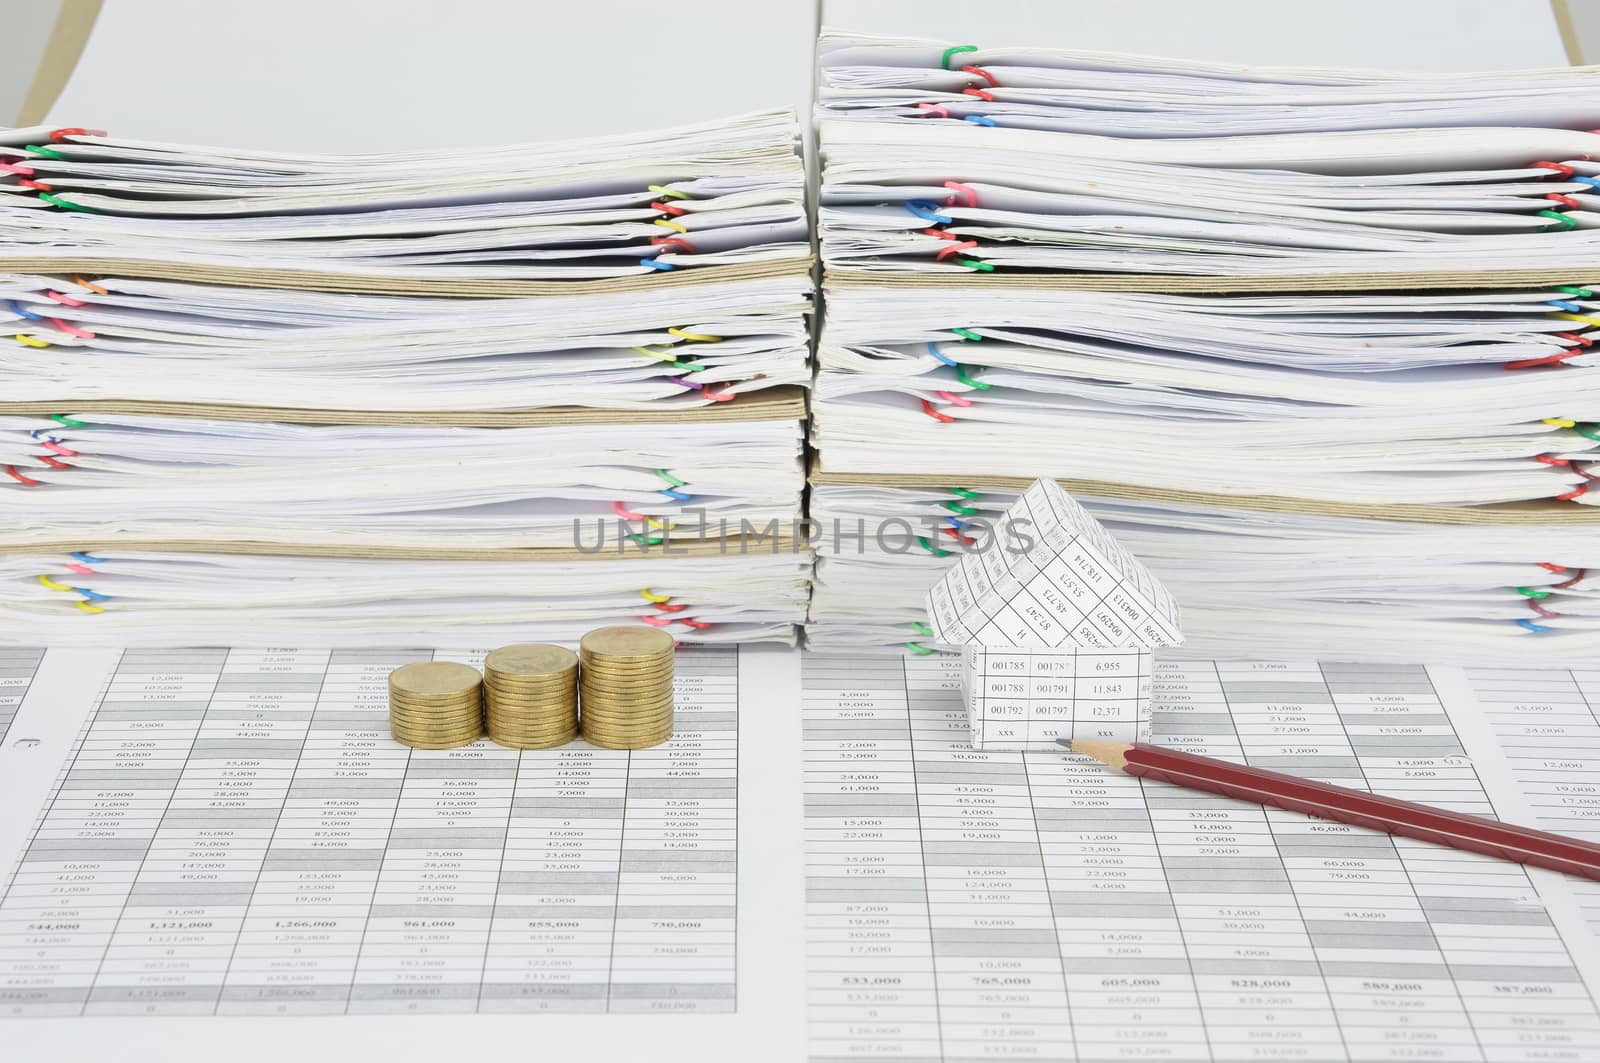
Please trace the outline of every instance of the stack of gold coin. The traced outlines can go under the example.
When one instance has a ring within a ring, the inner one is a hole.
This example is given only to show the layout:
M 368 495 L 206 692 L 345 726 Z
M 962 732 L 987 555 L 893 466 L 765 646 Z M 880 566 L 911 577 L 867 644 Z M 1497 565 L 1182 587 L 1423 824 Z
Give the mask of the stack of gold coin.
M 551 748 L 572 741 L 578 733 L 578 655 L 559 646 L 541 644 L 517 644 L 496 649 L 487 655 L 484 665 L 484 691 L 488 736 L 499 745 L 523 749 Z
M 405 665 L 391 672 L 388 680 L 391 732 L 396 741 L 418 749 L 443 749 L 469 744 L 483 734 L 481 674 L 476 669 L 461 663 L 431 661 Z
M 644 748 L 660 744 L 673 736 L 673 639 L 661 630 L 645 626 L 610 626 L 590 632 L 580 641 L 582 711 L 581 720 L 583 737 L 594 745 L 618 749 Z

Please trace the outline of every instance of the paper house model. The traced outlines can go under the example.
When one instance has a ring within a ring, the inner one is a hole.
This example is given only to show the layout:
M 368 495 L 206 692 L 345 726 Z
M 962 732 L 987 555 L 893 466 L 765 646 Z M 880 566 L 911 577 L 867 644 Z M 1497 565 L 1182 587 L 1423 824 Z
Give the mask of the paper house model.
M 928 593 L 927 611 L 936 642 L 963 650 L 963 694 L 970 720 L 972 746 L 984 750 L 1059 750 L 1057 738 L 1089 738 L 1134 741 L 1148 728 L 1154 648 L 1182 643 L 1178 609 L 1167 589 L 1094 518 L 1052 480 L 1037 480 L 994 525 L 992 534 L 963 556 Z

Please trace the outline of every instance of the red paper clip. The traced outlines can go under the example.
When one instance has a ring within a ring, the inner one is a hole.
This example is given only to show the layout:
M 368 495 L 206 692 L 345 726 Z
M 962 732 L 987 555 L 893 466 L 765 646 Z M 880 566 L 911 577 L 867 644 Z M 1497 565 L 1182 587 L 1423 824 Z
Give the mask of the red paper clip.
M 978 206 L 978 198 L 975 190 L 965 184 L 948 180 L 943 183 L 944 187 L 951 190 L 952 194 L 946 205 L 957 205 L 957 197 L 961 196 L 962 200 L 959 205 L 974 208 Z
M 976 240 L 963 240 L 952 244 L 938 251 L 935 256 L 936 260 L 943 260 L 950 255 L 979 246 Z
M 18 472 L 15 467 L 11 465 L 6 465 L 6 473 L 19 482 L 27 486 L 40 486 L 44 482 L 32 479 Z
M 647 520 L 645 515 L 632 512 L 626 509 L 622 502 L 618 501 L 613 503 L 614 511 L 620 516 L 627 520 Z
M 966 65 L 959 68 L 963 71 L 981 77 L 987 81 L 991 87 L 1000 87 L 997 80 L 989 71 L 977 66 Z
M 995 97 L 987 91 L 970 86 L 962 90 L 962 94 L 976 97 L 988 102 L 994 102 Z
M 942 423 L 950 423 L 956 419 L 948 415 L 944 414 L 933 407 L 929 401 L 925 400 L 919 400 L 923 412 L 929 416 Z
M 706 630 L 714 625 L 710 622 L 706 622 L 688 618 L 682 618 L 679 622 L 687 626 L 696 630 Z
M 696 253 L 696 248 L 686 240 L 678 237 L 652 237 L 650 241 L 652 245 L 667 247 L 678 247 L 685 253 L 691 254 Z
M 658 211 L 675 216 L 686 214 L 686 210 L 661 201 L 652 201 L 649 206 Z
M 1578 569 L 1575 575 L 1563 582 L 1552 585 L 1553 589 L 1566 589 L 1574 586 L 1582 580 L 1583 580 L 1586 574 L 1586 569 Z
M 1581 204 L 1571 196 L 1561 194 L 1549 193 L 1544 198 L 1555 201 L 1569 208 L 1576 209 L 1581 208 Z
M 1542 168 L 1550 170 L 1559 174 L 1565 177 L 1574 177 L 1575 171 L 1572 167 L 1562 164 L 1549 161 L 1539 161 L 1528 164 L 1530 168 Z
M 947 109 L 941 105 L 924 102 L 917 103 L 919 109 L 923 110 L 925 116 L 936 116 L 940 118 L 948 119 L 952 117 Z

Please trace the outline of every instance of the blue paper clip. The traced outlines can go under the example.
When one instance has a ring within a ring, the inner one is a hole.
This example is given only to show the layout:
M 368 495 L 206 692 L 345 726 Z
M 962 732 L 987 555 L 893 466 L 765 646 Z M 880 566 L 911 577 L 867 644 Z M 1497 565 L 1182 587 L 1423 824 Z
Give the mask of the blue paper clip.
M 904 204 L 906 209 L 918 217 L 933 224 L 951 224 L 955 218 L 937 213 L 937 205 L 929 201 L 923 200 L 910 200 Z
M 640 264 L 657 270 L 668 271 L 676 268 L 672 264 L 648 258 L 640 258 Z
M 936 344 L 928 341 L 927 346 L 929 354 L 947 366 L 955 367 L 959 364 L 954 360 L 940 352 Z
M 23 307 L 16 300 L 10 300 L 10 306 L 13 311 L 27 319 L 32 320 L 43 320 L 43 316 L 33 312 Z
M 662 488 L 658 492 L 678 501 L 684 501 L 692 499 L 695 495 L 669 488 Z
M 1571 313 L 1580 313 L 1585 309 L 1581 304 L 1574 302 L 1562 300 L 1549 300 L 1546 305 Z
M 998 125 L 993 119 L 986 116 L 978 115 L 966 115 L 964 120 L 978 125 L 992 127 Z
M 100 601 L 109 600 L 111 596 L 103 594 L 81 587 L 72 587 L 73 590 L 83 595 L 87 601 Z
M 70 556 L 79 561 L 86 564 L 103 563 L 105 559 L 98 558 L 86 552 L 73 552 Z
M 1552 629 L 1536 623 L 1526 618 L 1515 619 L 1515 623 L 1529 631 L 1540 634 L 1549 632 Z

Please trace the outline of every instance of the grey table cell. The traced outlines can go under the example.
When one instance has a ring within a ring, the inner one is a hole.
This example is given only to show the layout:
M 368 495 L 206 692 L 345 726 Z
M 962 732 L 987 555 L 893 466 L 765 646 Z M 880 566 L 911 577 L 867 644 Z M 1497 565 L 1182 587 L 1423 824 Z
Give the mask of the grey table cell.
M 170 986 L 154 987 L 120 986 L 97 983 L 90 992 L 88 1003 L 91 1012 L 97 1005 L 116 1004 L 158 1004 L 164 1006 L 186 1004 L 204 1004 L 209 1008 L 214 1006 L 221 993 L 222 985 Z
M 1549 915 L 1542 906 L 1520 904 L 1507 899 L 1487 897 L 1435 897 L 1419 896 L 1418 901 L 1431 922 L 1442 924 L 1547 926 L 1552 924 Z
M 1302 976 L 1307 977 L 1319 977 L 1322 971 L 1315 960 L 1302 961 L 1279 959 L 1245 959 L 1237 958 L 1221 959 L 1193 958 L 1190 964 L 1195 975 L 1214 975 L 1276 977 Z
M 1105 920 L 1109 923 L 1130 919 L 1176 919 L 1176 911 L 1170 895 L 1164 892 L 1142 896 L 1131 894 L 1112 895 L 1100 892 L 1051 890 L 1049 894 L 1053 914 L 1058 918 L 1089 919 Z
M 890 801 L 879 798 L 845 795 L 818 795 L 806 799 L 806 816 L 818 818 L 854 818 L 878 820 L 899 819 L 916 820 L 919 814 L 918 807 L 912 797 Z
M 370 910 L 370 917 L 375 919 L 386 918 L 405 918 L 453 920 L 460 919 L 489 919 L 493 913 L 492 906 L 444 903 L 440 904 L 374 904 Z
M 275 845 L 269 850 L 262 867 L 263 872 L 284 871 L 301 871 L 310 869 L 330 871 L 368 871 L 381 869 L 384 858 L 384 849 L 377 848 L 364 852 L 343 851 L 331 854 L 326 848 L 309 848 L 298 850 L 288 846 Z
M 181 771 L 148 768 L 92 769 L 73 767 L 61 785 L 61 790 L 140 790 L 159 789 L 170 790 L 175 787 L 181 776 Z
M 1286 860 L 1297 859 L 1328 859 L 1395 860 L 1399 857 L 1392 844 L 1383 839 L 1378 839 L 1366 834 L 1297 836 L 1291 839 L 1279 839 L 1278 853 Z
M 1414 963 L 1387 961 L 1345 961 L 1324 957 L 1321 961 L 1321 968 L 1325 978 L 1382 978 L 1407 981 L 1418 980 L 1450 980 L 1450 969 L 1442 963 Z
M 139 837 L 98 838 L 94 840 L 34 838 L 24 856 L 24 861 L 88 860 L 102 862 L 137 862 L 144 858 L 154 834 L 153 830 Z
M 1063 970 L 1067 975 L 1082 974 L 1101 976 L 1135 974 L 1164 975 L 1189 975 L 1191 971 L 1187 960 L 1177 957 L 1128 958 L 1124 957 L 1083 957 L 1063 956 L 1061 962 Z
M 445 780 L 464 785 L 478 779 L 494 779 L 515 778 L 518 772 L 518 762 L 515 758 L 474 759 L 470 760 L 462 758 L 435 759 L 413 756 L 410 760 L 406 772 L 406 781 Z
M 57 1007 L 64 1005 L 82 1005 L 89 997 L 89 987 L 62 988 L 48 987 L 0 987 L 0 1012 L 10 1009 Z
M 323 802 L 342 799 L 384 799 L 392 802 L 402 791 L 402 780 L 397 776 L 389 778 L 305 780 L 292 782 L 286 798 L 290 801 L 314 801 Z
M 694 797 L 714 800 L 734 797 L 737 793 L 737 780 L 733 778 L 679 778 L 659 780 L 630 779 L 627 791 L 629 800 L 675 799 Z
M 1154 834 L 1154 827 L 1145 809 L 1121 809 L 1101 808 L 1085 809 L 1036 805 L 1034 809 L 1035 824 L 1040 831 L 1084 833 L 1089 832 L 1137 832 L 1143 834 Z
M 922 905 L 926 904 L 926 892 L 921 882 L 879 882 L 869 886 L 864 881 L 823 878 L 808 879 L 806 898 L 808 903 L 829 904 L 899 904 Z M 831 884 L 824 886 L 815 885 L 819 881 Z
M 1347 727 L 1389 726 L 1394 727 L 1451 727 L 1450 721 L 1443 712 L 1430 712 L 1412 711 L 1404 713 L 1381 713 L 1350 711 L 1340 712 L 1340 717 Z
M 592 893 L 598 891 L 614 892 L 619 879 L 619 871 L 528 872 L 507 870 L 501 873 L 499 880 L 501 894 L 514 893 L 527 889 L 540 893 L 560 892 L 565 893 Z
M 1257 681 L 1251 680 L 1223 680 L 1222 687 L 1227 700 L 1233 706 L 1249 706 L 1280 703 L 1304 705 L 1333 705 L 1333 697 L 1322 683 L 1302 683 L 1280 680 Z
M 186 671 L 220 670 L 228 656 L 227 648 L 130 649 L 124 652 L 117 666 L 117 675 L 129 674 L 166 673 Z
M 412 848 L 440 846 L 451 848 L 470 847 L 479 849 L 484 843 L 496 848 L 501 847 L 505 834 L 504 827 L 480 827 L 466 828 L 457 826 L 434 828 L 396 828 L 391 831 L 389 837 L 390 848 Z
M 1179 870 L 1169 869 L 1166 875 L 1173 895 L 1214 894 L 1263 894 L 1286 895 L 1294 892 L 1290 882 L 1280 869 L 1277 873 L 1244 869 Z
M 852 740 L 867 741 L 894 738 L 909 740 L 910 727 L 907 722 L 888 719 L 829 719 L 808 718 L 804 724 L 804 738 L 809 741 L 840 740 L 848 741 Z
M 581 1002 L 585 1001 L 604 1002 L 608 996 L 609 982 L 536 982 L 526 983 L 504 982 L 484 982 L 481 988 L 481 999 L 505 1001 L 564 1001 Z
M 1233 733 L 1232 718 L 1224 714 L 1199 714 L 1153 711 L 1151 717 L 1151 730 L 1154 735 L 1160 737 L 1191 735 L 1229 735 Z
M 224 672 L 216 683 L 215 694 L 229 694 L 244 693 L 248 694 L 297 693 L 317 694 L 323 688 L 324 676 L 320 673 L 236 673 Z
M 433 659 L 433 651 L 429 649 L 388 648 L 384 649 L 333 649 L 330 655 L 328 670 L 330 674 L 337 668 L 364 667 L 394 669 L 406 664 Z
M 711 851 L 699 853 L 678 853 L 647 850 L 624 850 L 622 857 L 622 869 L 628 872 L 661 871 L 697 871 L 707 873 L 733 873 L 737 867 L 737 857 L 733 852 L 721 851 Z
M 625 801 L 623 797 L 567 798 L 519 797 L 512 799 L 512 816 L 545 819 L 567 818 L 590 819 L 622 819 L 625 808 Z M 574 784 L 561 782 L 563 788 L 586 785 L 581 782 Z M 596 784 L 611 789 L 612 785 L 608 780 Z M 557 781 L 552 779 L 547 785 L 557 785 Z
M 1427 925 L 1409 924 L 1394 926 L 1377 926 L 1367 921 L 1322 921 L 1307 922 L 1308 933 L 1314 947 L 1321 949 L 1421 950 L 1438 952 L 1439 943 Z
M 274 1004 L 289 1003 L 300 1004 L 320 1002 L 336 1002 L 342 1005 L 349 997 L 349 988 L 344 984 L 334 985 L 313 984 L 293 986 L 240 984 L 230 979 L 220 998 L 223 1004 L 238 1004 L 259 1003 Z
M 307 723 L 313 718 L 314 712 L 309 706 L 303 709 L 287 709 L 277 705 L 265 705 L 255 708 L 242 707 L 238 708 L 219 707 L 214 702 L 206 713 L 206 720 L 208 724 L 219 722 L 256 722 L 266 720 L 275 723 Z
M 1284 872 L 1281 862 L 1276 856 L 1268 857 L 1233 856 L 1224 860 L 1214 857 L 1195 857 L 1163 853 L 1162 863 L 1169 873 L 1177 871 L 1186 873 L 1196 871 L 1215 873 L 1218 877 L 1238 875 L 1245 877 L 1254 877 L 1254 873 L 1270 872 L 1272 877 L 1284 877 Z
M 95 714 L 94 721 L 97 726 L 108 723 L 127 722 L 148 722 L 155 718 L 164 723 L 199 721 L 205 714 L 209 702 L 201 701 L 179 702 L 175 701 L 153 703 L 142 701 L 125 701 L 107 700 L 102 702 Z
M 738 911 L 735 905 L 718 906 L 660 904 L 656 905 L 619 905 L 615 913 L 618 920 L 639 919 L 707 920 L 734 920 Z
M 127 907 L 131 909 L 143 907 L 162 908 L 204 905 L 217 908 L 249 905 L 253 894 L 253 883 L 247 882 L 158 882 L 136 883 L 128 896 Z
M 193 742 L 189 755 L 189 761 L 220 759 L 241 760 L 281 760 L 296 761 L 302 753 L 303 743 L 300 739 L 246 739 L 199 737 Z
M 504 922 L 559 922 L 563 924 L 577 921 L 610 920 L 614 917 L 615 907 L 610 905 L 602 906 L 535 905 L 498 903 L 495 908 L 494 922 L 497 927 Z
M 367 1001 L 476 1001 L 478 994 L 478 985 L 474 983 L 443 983 L 423 985 L 405 984 L 374 984 L 358 982 L 351 987 L 349 997 L 352 1002 Z
M 1540 983 L 1551 982 L 1563 984 L 1583 984 L 1583 977 L 1576 968 L 1568 964 L 1545 966 L 1523 965 L 1481 965 L 1456 963 L 1450 965 L 1450 971 L 1458 982 L 1491 982 L 1500 983 L 1516 981 Z
M 610 986 L 610 999 L 614 1002 L 624 1000 L 734 1000 L 737 990 L 733 983 L 695 982 L 619 982 L 613 981 Z
M 1415 736 L 1368 736 L 1352 735 L 1349 740 L 1351 745 L 1359 757 L 1385 759 L 1431 757 L 1464 756 L 1464 749 L 1454 737 L 1435 735 Z

